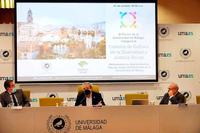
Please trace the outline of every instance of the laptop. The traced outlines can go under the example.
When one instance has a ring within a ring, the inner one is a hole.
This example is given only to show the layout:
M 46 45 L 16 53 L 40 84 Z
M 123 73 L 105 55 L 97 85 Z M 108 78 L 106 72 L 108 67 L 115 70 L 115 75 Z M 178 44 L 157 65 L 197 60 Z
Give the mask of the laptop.
M 148 105 L 149 101 L 148 99 L 132 99 L 132 105 Z

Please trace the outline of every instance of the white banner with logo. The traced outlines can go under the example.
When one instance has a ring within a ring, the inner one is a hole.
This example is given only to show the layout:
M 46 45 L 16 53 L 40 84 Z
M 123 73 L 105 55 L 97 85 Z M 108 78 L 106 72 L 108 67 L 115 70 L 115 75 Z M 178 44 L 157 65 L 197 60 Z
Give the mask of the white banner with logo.
M 13 80 L 14 78 L 14 25 L 8 24 L 4 24 L 0 25 L 0 92 L 1 94 L 5 90 L 3 84 L 4 86 L 4 82 L 6 79 L 10 79 Z
M 125 105 L 125 94 L 132 93 L 148 93 L 150 101 L 155 101 L 157 105 L 167 91 L 167 87 L 173 82 L 177 83 L 179 86 L 179 91 L 184 94 L 187 98 L 187 103 L 192 104 L 196 104 L 196 95 L 200 95 L 200 78 L 199 74 L 200 58 L 199 54 L 200 44 L 200 24 L 159 24 L 158 27 L 158 69 L 159 83 L 146 83 L 112 84 L 99 84 L 100 90 L 105 101 L 106 105 Z M 14 30 L 13 25 L 0 25 L 0 88 L 0 92 L 5 91 L 3 84 L 6 79 L 13 79 L 14 75 Z M 77 94 L 77 89 L 78 85 L 54 84 L 56 85 L 19 85 L 16 87 L 23 89 L 27 89 L 31 90 L 31 103 L 33 107 L 39 106 L 39 97 L 62 97 L 68 102 L 67 106 L 74 106 Z

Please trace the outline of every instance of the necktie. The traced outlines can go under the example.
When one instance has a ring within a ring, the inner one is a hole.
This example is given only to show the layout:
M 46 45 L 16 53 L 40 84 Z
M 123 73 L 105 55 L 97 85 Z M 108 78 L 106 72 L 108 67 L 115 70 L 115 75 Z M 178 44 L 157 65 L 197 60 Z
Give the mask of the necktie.
M 14 106 L 17 106 L 17 103 L 13 93 L 12 94 L 11 93 L 12 97 L 14 103 Z

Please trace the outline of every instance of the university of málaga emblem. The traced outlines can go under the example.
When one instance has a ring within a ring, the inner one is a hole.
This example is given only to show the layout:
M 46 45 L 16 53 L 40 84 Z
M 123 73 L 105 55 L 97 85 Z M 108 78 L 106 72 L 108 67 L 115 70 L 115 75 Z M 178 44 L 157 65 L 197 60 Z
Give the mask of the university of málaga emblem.
M 46 122 L 47 129 L 49 133 L 69 133 L 69 132 L 71 128 L 71 121 L 67 115 L 55 115 L 57 116 L 50 115 L 48 119 L 47 120 L 47 124 Z

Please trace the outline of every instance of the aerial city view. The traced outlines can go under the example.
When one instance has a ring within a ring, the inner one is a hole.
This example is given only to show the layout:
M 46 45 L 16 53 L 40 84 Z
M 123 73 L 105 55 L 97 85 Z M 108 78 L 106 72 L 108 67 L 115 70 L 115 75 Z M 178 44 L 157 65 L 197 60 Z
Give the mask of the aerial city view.
M 17 60 L 33 60 L 37 59 L 46 60 L 74 59 L 106 59 L 106 48 L 105 27 L 105 21 L 90 23 L 86 22 L 81 24 L 80 23 L 76 24 L 45 24 L 34 22 L 36 15 L 34 15 L 34 11 L 30 9 L 25 12 L 26 16 L 26 21 L 17 20 Z M 70 15 L 68 19 L 70 20 Z

